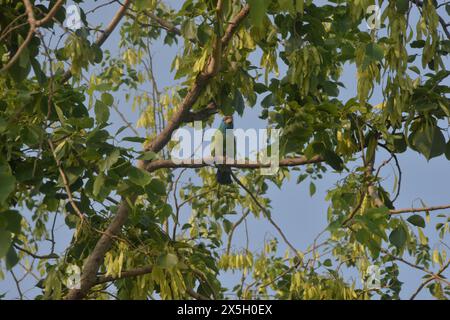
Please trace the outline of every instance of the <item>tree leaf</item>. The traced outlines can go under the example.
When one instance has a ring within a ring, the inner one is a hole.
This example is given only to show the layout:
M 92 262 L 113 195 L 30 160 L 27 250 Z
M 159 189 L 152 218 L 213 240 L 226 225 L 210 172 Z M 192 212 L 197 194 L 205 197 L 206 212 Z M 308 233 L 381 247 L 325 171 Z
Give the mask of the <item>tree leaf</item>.
M 96 117 L 97 122 L 100 123 L 104 123 L 108 121 L 110 114 L 108 106 L 103 102 L 101 100 L 97 100 L 95 104 L 94 109 Z
M 101 100 L 105 105 L 110 106 L 113 104 L 114 100 L 113 96 L 111 94 L 104 92 L 101 96 Z
M 100 173 L 96 178 L 93 185 L 93 192 L 94 196 L 98 196 L 103 185 L 104 185 L 105 179 L 105 178 L 103 173 Z
M 369 58 L 369 62 L 376 61 L 382 61 L 384 57 L 384 49 L 379 45 L 375 43 L 370 43 L 366 45 L 366 51 L 365 49 L 366 57 Z
M 99 164 L 99 168 L 101 171 L 105 171 L 110 169 L 118 160 L 120 156 L 120 151 L 119 149 L 115 149 Z
M 235 90 L 234 99 L 234 107 L 238 114 L 241 116 L 243 115 L 245 107 L 245 102 L 239 90 Z
M 144 152 L 136 159 L 141 160 L 150 161 L 155 159 L 157 158 L 157 154 L 151 151 L 147 151 L 145 152 Z
M 248 2 L 250 6 L 250 11 L 249 18 L 251 22 L 254 26 L 259 28 L 263 26 L 263 20 L 266 14 L 268 8 L 270 4 L 270 0 L 248 0 Z
M 223 220 L 223 226 L 224 230 L 228 235 L 232 229 L 233 225 L 234 224 L 230 221 L 226 219 Z
M 0 259 L 4 257 L 7 253 L 11 245 L 12 241 L 11 233 L 8 231 L 4 229 L 0 229 Z
M 389 236 L 389 240 L 393 245 L 399 249 L 402 249 L 406 242 L 406 240 L 407 236 L 405 231 L 402 227 L 398 227 L 392 231 Z
M 314 183 L 312 182 L 311 181 L 309 188 L 310 195 L 311 197 L 315 195 L 314 194 L 316 193 L 316 187 Z
M 138 137 L 126 137 L 121 140 L 124 141 L 139 143 L 143 143 L 147 140 L 146 138 Z
M 164 269 L 166 269 L 174 267 L 178 264 L 178 258 L 175 254 L 169 253 L 162 255 L 158 258 L 158 263 L 157 261 L 158 266 Z
M 19 261 L 19 258 L 13 246 L 10 246 L 10 247 L 6 255 L 5 263 L 6 267 L 7 270 L 11 270 Z
M 424 228 L 425 226 L 425 221 L 423 217 L 419 215 L 412 215 L 406 220 L 409 222 L 414 225 L 418 227 Z
M 197 31 L 195 21 L 192 19 L 187 19 L 183 24 L 181 30 L 182 35 L 186 38 L 190 40 L 196 40 L 197 38 Z
M 399 14 L 405 14 L 407 11 L 409 7 L 409 0 L 397 0 L 396 3 L 397 10 Z
M 446 145 L 445 154 L 446 157 L 449 161 L 450 159 L 450 140 L 449 140 Z
M 424 155 L 427 160 L 437 157 L 441 155 L 446 151 L 446 147 L 445 138 L 443 134 L 440 129 L 436 126 L 423 126 L 415 132 L 412 133 L 409 138 L 410 143 L 414 149 Z
M 16 180 L 14 176 L 8 173 L 4 172 L 0 174 L 0 205 L 5 203 L 5 202 L 11 193 L 15 190 L 15 186 Z
M 8 210 L 0 213 L 0 228 L 5 229 L 11 232 L 12 233 L 16 234 L 20 233 L 21 227 L 22 217 L 18 211 L 12 210 Z
M 342 171 L 344 167 L 344 164 L 342 160 L 334 151 L 326 149 L 322 152 L 322 156 L 324 157 L 325 162 L 331 166 L 331 167 L 337 171 Z
M 150 183 L 151 179 L 152 179 L 150 174 L 144 170 L 133 167 L 129 170 L 128 176 L 131 181 L 135 184 L 144 187 L 148 184 Z
M 166 195 L 166 187 L 164 183 L 161 180 L 157 179 L 152 179 L 150 183 L 147 187 L 152 193 L 159 195 Z

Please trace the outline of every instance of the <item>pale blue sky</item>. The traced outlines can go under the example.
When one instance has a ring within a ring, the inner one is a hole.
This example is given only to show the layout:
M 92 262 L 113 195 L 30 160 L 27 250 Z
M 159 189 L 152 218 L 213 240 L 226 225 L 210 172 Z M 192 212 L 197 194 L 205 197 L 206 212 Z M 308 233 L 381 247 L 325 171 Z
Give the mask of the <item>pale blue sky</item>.
M 327 226 L 326 213 L 329 204 L 325 200 L 325 196 L 328 189 L 333 188 L 336 181 L 343 177 L 330 171 L 322 180 L 315 181 L 318 190 L 314 197 L 309 197 L 309 179 L 299 185 L 295 183 L 297 175 L 293 175 L 292 180 L 284 184 L 281 190 L 273 185 L 269 187 L 268 195 L 272 201 L 272 215 L 283 230 L 290 241 L 301 250 L 305 250 L 317 234 Z M 427 205 L 441 205 L 450 203 L 450 192 L 448 181 L 450 181 L 449 161 L 442 157 L 427 162 L 424 157 L 411 150 L 398 156 L 403 171 L 402 192 L 396 204 L 397 208 L 421 206 L 419 199 L 423 200 Z M 153 46 L 155 72 L 160 88 L 174 85 L 173 78 L 169 72 L 172 59 L 176 53 L 176 49 L 167 47 L 158 43 Z M 249 217 L 248 222 L 250 240 L 250 250 L 261 249 L 264 238 L 268 235 L 279 237 L 275 230 L 266 220 L 259 220 Z M 408 298 L 416 289 L 420 285 L 423 274 L 401 264 L 401 271 L 400 280 L 405 283 L 402 298 Z M 235 117 L 235 127 L 244 128 L 265 128 L 266 123 L 258 118 L 260 109 L 257 105 L 254 109 L 246 109 L 243 118 Z M 342 91 L 340 97 L 345 101 L 356 95 L 356 81 L 355 70 L 353 66 L 346 66 L 343 76 L 341 80 L 347 88 Z M 117 7 L 115 4 L 99 10 L 87 17 L 91 25 L 96 25 L 107 22 L 113 15 Z M 0 282 L 0 293 L 7 292 L 7 298 L 17 298 L 17 291 L 9 273 L 5 280 Z M 116 100 L 121 101 L 120 106 L 122 112 L 135 124 L 139 114 L 131 112 L 131 107 L 125 103 L 124 95 L 115 95 Z M 70 238 L 65 227 L 61 227 L 56 234 L 61 240 L 57 247 L 58 250 L 64 250 Z M 113 53 L 117 51 L 119 36 L 117 31 L 108 39 L 104 46 Z M 389 191 L 393 183 L 394 167 L 387 166 L 383 171 L 383 176 L 387 181 Z M 244 226 L 235 234 L 234 247 L 244 246 L 245 240 Z M 124 124 L 113 110 L 110 119 L 113 124 L 111 132 Z M 233 286 L 238 275 L 227 274 L 222 276 L 228 288 Z M 36 281 L 30 277 L 24 284 L 24 289 L 33 288 Z M 427 235 L 434 234 L 434 223 L 426 228 Z M 373 97 L 373 101 L 381 101 L 381 95 L 378 89 Z M 39 291 L 32 289 L 27 293 L 27 298 L 31 298 Z M 380 152 L 378 156 L 379 162 L 388 159 L 386 155 Z M 418 297 L 423 298 L 430 297 L 426 289 Z M 284 255 L 285 247 L 280 241 L 280 254 Z M 359 281 L 353 271 L 347 274 L 353 277 L 359 285 Z M 430 238 L 430 244 L 437 243 L 437 238 Z M 167 1 L 178 6 L 181 1 Z M 93 7 L 84 5 L 83 9 L 87 10 Z M 60 217 L 58 225 L 63 225 L 63 221 Z M 23 273 L 16 268 L 18 276 Z M 41 251 L 46 252 L 45 244 Z M 445 243 L 450 243 L 448 236 Z M 280 74 L 283 76 L 283 67 Z

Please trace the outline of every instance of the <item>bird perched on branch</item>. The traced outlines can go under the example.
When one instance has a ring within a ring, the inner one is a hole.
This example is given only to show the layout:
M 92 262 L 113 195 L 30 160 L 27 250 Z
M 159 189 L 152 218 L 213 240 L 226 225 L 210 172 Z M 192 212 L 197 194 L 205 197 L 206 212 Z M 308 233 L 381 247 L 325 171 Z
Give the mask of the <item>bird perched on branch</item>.
M 231 130 L 234 128 L 233 123 L 233 116 L 225 116 L 222 121 L 214 137 L 214 141 L 213 148 L 214 155 L 217 159 L 223 156 L 222 163 L 225 163 L 227 157 L 234 158 L 234 153 L 235 145 L 234 136 Z M 218 183 L 224 185 L 228 185 L 232 183 L 231 168 L 222 164 L 218 164 L 216 179 Z M 227 149 L 227 139 L 230 144 Z

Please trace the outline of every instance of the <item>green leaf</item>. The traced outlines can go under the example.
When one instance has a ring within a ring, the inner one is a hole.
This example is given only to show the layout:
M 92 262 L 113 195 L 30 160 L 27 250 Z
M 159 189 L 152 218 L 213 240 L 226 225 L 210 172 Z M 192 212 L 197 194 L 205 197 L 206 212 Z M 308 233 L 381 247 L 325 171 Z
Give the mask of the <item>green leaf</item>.
M 423 40 L 417 40 L 412 42 L 411 42 L 410 46 L 412 47 L 410 48 L 423 48 L 425 45 L 425 41 Z
M 11 245 L 12 241 L 11 233 L 8 231 L 4 229 L 0 229 L 0 259 L 4 257 L 8 252 Z
M 16 234 L 20 233 L 22 217 L 18 211 L 12 210 L 8 210 L 0 213 L 0 229 L 5 229 L 11 232 L 12 233 Z
M 250 7 L 250 11 L 249 18 L 253 26 L 258 27 L 258 28 L 263 26 L 263 20 L 265 17 L 268 8 L 270 4 L 270 0 L 248 0 L 247 2 L 249 3 Z
M 449 140 L 446 145 L 445 154 L 446 157 L 449 161 L 450 159 L 450 140 Z
M 157 154 L 151 151 L 147 151 L 143 153 L 136 159 L 140 160 L 149 161 L 153 160 L 157 158 Z
M 110 114 L 108 106 L 103 102 L 101 100 L 97 100 L 95 104 L 94 109 L 96 117 L 97 122 L 100 123 L 104 123 L 108 121 Z
M 310 195 L 311 197 L 315 195 L 314 194 L 316 193 L 316 187 L 314 183 L 312 182 L 311 181 L 309 188 Z
M 278 3 L 280 7 L 281 12 L 282 11 L 289 12 L 289 13 L 294 14 L 296 9 L 295 8 L 294 4 L 294 0 L 278 0 Z
M 402 227 L 398 227 L 392 231 L 389 236 L 389 240 L 393 245 L 399 249 L 402 249 L 406 242 L 407 236 L 405 231 Z
M 158 215 L 162 222 L 163 221 L 164 221 L 171 216 L 173 212 L 172 207 L 168 204 L 166 203 L 161 206 L 160 210 L 158 210 Z
M 331 81 L 325 81 L 321 83 L 321 84 L 325 93 L 330 96 L 333 97 L 337 97 L 339 94 L 339 89 L 336 83 L 335 83 Z
M 230 221 L 226 219 L 223 220 L 223 226 L 224 230 L 228 235 L 232 229 L 233 225 L 234 224 Z
M 162 255 L 158 258 L 158 263 L 157 261 L 158 266 L 164 269 L 166 269 L 174 267 L 178 264 L 178 258 L 175 254 L 169 253 Z
M 11 245 L 6 255 L 5 264 L 6 264 L 6 268 L 7 270 L 11 270 L 19 261 L 19 258 L 15 250 Z
M 404 135 L 402 134 L 395 134 L 393 137 L 393 142 L 394 150 L 392 150 L 396 153 L 402 153 L 406 151 L 407 149 L 407 143 Z
M 103 171 L 109 170 L 118 160 L 120 156 L 120 151 L 119 149 L 115 149 L 115 150 L 103 160 L 100 162 L 99 167 L 100 170 Z
M 342 160 L 334 151 L 326 149 L 322 152 L 322 156 L 324 157 L 325 162 L 331 166 L 331 167 L 337 171 L 342 171 L 344 167 L 344 164 Z
M 418 227 L 424 228 L 425 226 L 425 221 L 423 217 L 419 215 L 412 215 L 406 220 L 409 222 L 414 225 Z
M 7 126 L 8 124 L 6 120 L 1 117 L 0 118 L 0 133 L 4 132 L 5 130 L 6 132 Z
M 404 14 L 408 11 L 409 5 L 409 0 L 397 0 L 396 3 L 397 10 L 399 14 Z
M 8 173 L 4 172 L 0 174 L 0 205 L 5 203 L 5 202 L 11 193 L 15 190 L 15 186 L 16 180 L 14 176 Z
M 182 24 L 181 31 L 182 35 L 187 39 L 192 40 L 196 40 L 197 38 L 197 33 L 195 21 L 192 19 L 188 19 Z
M 153 193 L 159 195 L 166 195 L 166 187 L 164 183 L 161 180 L 157 179 L 152 179 L 150 183 L 147 188 Z
M 111 94 L 104 92 L 101 96 L 101 100 L 105 105 L 110 106 L 113 104 L 114 100 L 113 96 Z
M 326 259 L 323 263 L 323 265 L 327 267 L 331 267 L 332 266 L 332 262 L 331 259 Z
M 420 129 L 410 135 L 409 139 L 411 144 L 414 149 L 424 155 L 427 160 L 437 157 L 444 153 L 446 149 L 445 137 L 441 131 L 437 126 L 422 126 Z
M 105 178 L 103 173 L 100 173 L 96 178 L 93 185 L 93 192 L 94 196 L 98 196 L 103 185 L 104 185 L 105 179 Z
M 243 115 L 245 107 L 245 102 L 243 98 L 241 92 L 240 94 L 239 90 L 235 90 L 234 99 L 234 107 L 238 114 L 241 116 Z
M 138 137 L 126 137 L 121 140 L 124 141 L 139 143 L 144 143 L 146 140 L 146 138 Z
M 367 43 L 365 54 L 366 52 L 366 57 L 369 58 L 370 61 L 368 62 L 377 61 L 382 61 L 384 57 L 384 52 L 383 48 L 379 45 L 375 43 L 369 43 L 368 45 Z
M 144 0 L 135 0 L 134 3 L 135 6 L 137 10 L 142 10 L 147 9 L 151 7 L 152 1 Z
M 128 176 L 131 181 L 135 184 L 144 187 L 150 183 L 151 179 L 151 175 L 147 172 L 143 170 L 138 168 L 132 167 L 129 171 Z

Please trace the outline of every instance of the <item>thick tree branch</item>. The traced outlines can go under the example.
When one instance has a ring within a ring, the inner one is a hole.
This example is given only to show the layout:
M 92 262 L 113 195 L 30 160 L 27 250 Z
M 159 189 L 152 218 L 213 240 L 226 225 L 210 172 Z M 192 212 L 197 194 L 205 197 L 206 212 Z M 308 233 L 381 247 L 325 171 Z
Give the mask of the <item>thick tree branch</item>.
M 203 92 L 210 79 L 214 77 L 219 70 L 218 68 L 220 61 L 217 57 L 210 59 L 205 71 L 199 74 L 195 80 L 194 83 L 175 113 L 161 133 L 147 146 L 146 151 L 160 152 L 165 147 L 170 140 L 174 131 L 180 126 L 199 97 Z M 228 44 L 241 23 L 248 16 L 250 8 L 247 4 L 229 24 L 229 25 L 220 41 L 220 45 L 216 42 L 216 48 L 219 47 L 223 50 Z
M 201 163 L 195 163 L 194 159 L 189 159 L 185 160 L 181 163 L 176 163 L 171 160 L 156 160 L 149 163 L 145 166 L 145 169 L 150 172 L 160 169 L 167 168 L 171 169 L 182 168 L 189 168 L 193 169 L 206 167 L 211 165 L 207 163 L 212 163 L 214 159 L 213 157 L 209 158 L 203 158 Z M 289 167 L 300 166 L 309 164 L 320 163 L 325 160 L 320 156 L 315 156 L 310 159 L 306 158 L 307 157 L 289 158 L 283 159 L 279 161 L 279 167 Z M 220 165 L 227 166 L 232 168 L 245 169 L 253 169 L 268 168 L 272 165 L 270 163 L 250 162 L 242 163 L 236 162 L 229 164 L 231 163 L 222 164 Z
M 136 196 L 131 199 L 123 199 L 116 215 L 113 220 L 97 243 L 94 249 L 85 262 L 81 279 L 80 289 L 71 289 L 66 298 L 71 300 L 84 298 L 90 289 L 96 283 L 97 279 L 96 275 L 106 253 L 111 247 L 113 239 L 120 231 L 127 219 L 130 208 L 129 203 L 134 203 Z M 158 152 L 162 150 L 170 140 L 173 133 L 180 125 L 205 88 L 209 80 L 219 71 L 217 66 L 211 64 L 218 64 L 217 60 L 211 59 L 210 64 L 206 67 L 206 71 L 197 76 L 196 80 L 173 117 L 162 131 L 145 150 L 148 151 Z M 234 25 L 230 25 L 221 41 L 221 48 L 225 47 L 230 40 L 232 35 L 237 29 L 239 24 L 249 14 L 249 7 L 247 4 L 240 12 L 234 20 L 236 21 Z M 112 31 L 125 13 L 130 1 L 127 1 L 118 12 L 108 28 Z M 105 38 L 96 42 L 102 44 L 111 31 L 105 33 Z M 144 168 L 145 163 L 139 162 L 138 167 Z M 70 78 L 71 74 L 67 77 Z
M 151 273 L 153 269 L 152 266 L 147 266 L 143 267 L 121 272 L 120 276 L 111 276 L 113 275 L 107 276 L 103 275 L 98 277 L 95 283 L 96 285 L 114 281 L 126 278 L 134 277 L 143 275 Z
M 211 116 L 217 114 L 219 110 L 214 102 L 212 102 L 209 104 L 203 109 L 199 111 L 195 112 L 190 112 L 186 114 L 183 120 L 183 122 L 187 123 L 197 121 L 204 121 L 208 120 Z
M 121 204 L 116 214 L 111 223 L 101 236 L 92 252 L 87 259 L 83 267 L 80 286 L 80 289 L 74 289 L 70 290 L 66 298 L 69 300 L 75 300 L 84 298 L 92 286 L 96 284 L 97 280 L 96 275 L 100 266 L 103 262 L 104 256 L 110 248 L 112 244 L 113 238 L 117 236 L 120 232 L 120 230 L 126 221 L 130 208 L 127 200 L 122 200 Z M 130 203 L 134 203 L 135 198 L 130 199 Z

